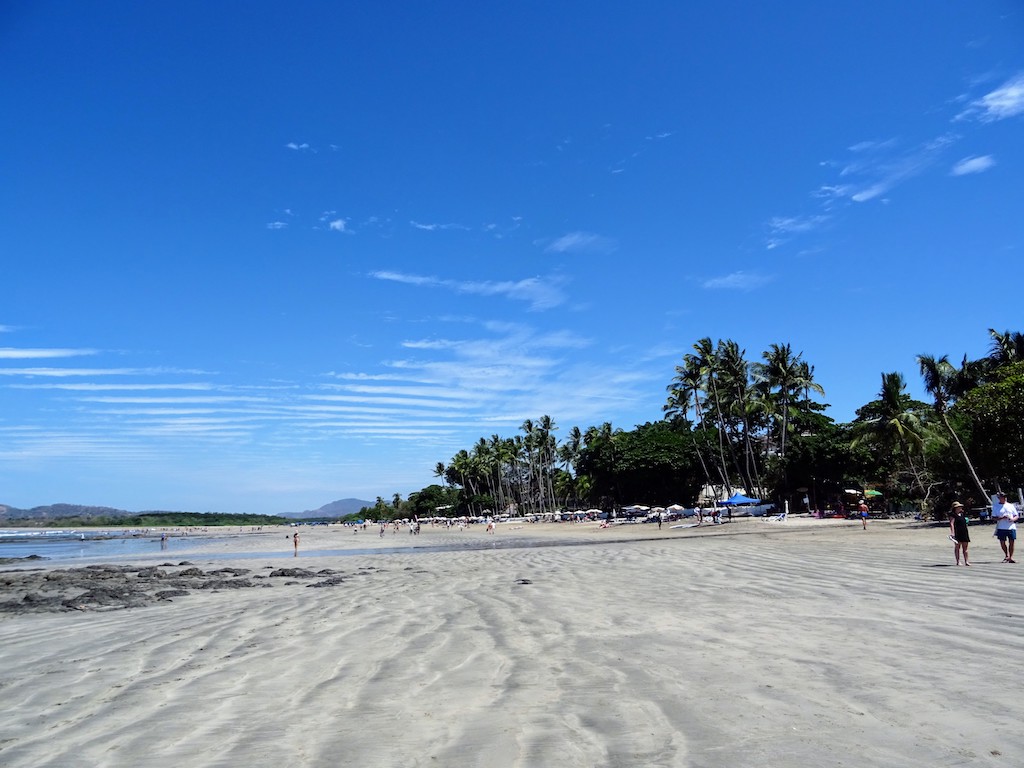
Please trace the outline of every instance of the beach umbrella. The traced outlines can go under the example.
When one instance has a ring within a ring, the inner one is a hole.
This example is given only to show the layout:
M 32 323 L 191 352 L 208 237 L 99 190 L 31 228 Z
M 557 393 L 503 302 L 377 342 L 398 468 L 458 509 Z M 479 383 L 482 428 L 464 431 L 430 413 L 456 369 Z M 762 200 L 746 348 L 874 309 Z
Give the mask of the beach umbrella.
M 869 489 L 870 490 L 865 490 L 864 495 L 866 496 L 873 497 L 882 496 L 883 494 L 877 490 Z

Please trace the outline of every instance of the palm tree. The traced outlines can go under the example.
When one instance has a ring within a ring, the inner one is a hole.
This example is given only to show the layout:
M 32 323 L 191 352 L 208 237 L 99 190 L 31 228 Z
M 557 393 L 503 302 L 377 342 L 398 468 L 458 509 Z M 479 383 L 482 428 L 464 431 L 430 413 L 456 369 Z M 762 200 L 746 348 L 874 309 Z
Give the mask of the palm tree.
M 920 451 L 924 444 L 928 429 L 917 412 L 911 405 L 911 399 L 905 390 L 905 380 L 900 372 L 882 373 L 882 384 L 877 400 L 860 409 L 859 413 L 865 417 L 863 421 L 854 423 L 854 445 L 871 444 L 898 448 L 922 496 L 926 499 L 929 492 L 913 459 L 913 451 Z
M 553 419 L 548 415 L 542 415 L 537 424 L 539 453 L 541 472 L 541 489 L 542 509 L 546 511 L 554 511 L 556 506 L 553 479 L 555 469 L 556 451 L 556 439 L 552 433 L 558 429 Z M 551 509 L 548 510 L 545 501 L 550 502 Z
M 705 391 L 710 394 L 714 413 L 718 424 L 718 449 L 720 465 L 720 473 L 728 495 L 732 496 L 732 489 L 725 457 L 726 430 L 717 383 L 717 378 L 719 363 L 715 349 L 710 337 L 704 337 L 693 345 L 694 353 L 685 355 L 684 360 L 685 366 L 698 372 L 705 386 Z M 736 465 L 735 456 L 732 464 Z M 730 452 L 732 447 L 729 442 Z
M 703 380 L 695 359 L 691 354 L 683 358 L 684 365 L 676 367 L 676 375 L 668 387 L 669 397 L 663 408 L 667 419 L 673 422 L 686 419 L 691 403 L 693 407 L 694 427 L 697 433 L 703 437 L 708 437 L 705 428 L 705 417 L 700 407 L 700 385 Z M 693 441 L 693 447 L 705 475 L 705 485 L 712 485 L 711 473 L 695 434 Z M 723 485 L 726 484 L 724 468 L 718 467 Z
M 606 503 L 614 504 L 617 500 L 617 487 L 615 481 L 616 455 L 615 444 L 615 437 L 621 430 L 613 429 L 611 422 L 605 422 L 599 427 L 591 426 L 584 431 L 584 443 L 588 452 L 600 456 L 599 465 L 601 472 L 586 478 L 587 495 L 596 492 L 600 492 L 602 505 Z
M 745 350 L 740 349 L 737 343 L 731 339 L 719 342 L 718 354 L 722 379 L 729 395 L 727 399 L 728 411 L 733 418 L 739 420 L 743 427 L 742 437 L 744 445 L 745 461 L 743 476 L 745 483 L 745 492 L 749 495 L 762 492 L 756 457 L 751 438 L 751 426 L 750 417 L 755 411 L 755 394 L 750 385 L 750 366 L 744 358 Z
M 583 434 L 578 426 L 573 426 L 570 430 L 566 441 L 557 447 L 557 455 L 562 464 L 562 469 L 561 473 L 563 488 L 567 488 L 565 495 L 565 505 L 569 507 L 570 495 L 578 504 L 579 498 L 577 479 L 578 481 L 577 464 L 583 443 Z
M 471 499 L 477 495 L 477 491 L 474 481 L 474 473 L 475 469 L 473 459 L 466 450 L 462 449 L 452 458 L 446 471 L 446 475 L 454 485 L 453 478 L 458 477 L 463 490 L 463 496 L 468 509 L 472 512 L 472 504 Z
M 990 327 L 988 331 L 991 338 L 990 351 L 987 360 L 993 368 L 1024 360 L 1024 333 L 1007 331 L 1000 333 Z
M 917 355 L 919 367 L 926 391 L 933 397 L 933 408 L 959 449 L 980 493 L 980 499 L 983 503 L 988 496 L 965 449 L 961 440 L 948 419 L 948 408 L 955 401 L 958 387 L 958 370 L 949 362 L 947 354 L 937 358 L 931 355 Z M 966 359 L 962 369 L 967 367 Z
M 802 358 L 802 353 L 793 354 L 789 343 L 783 345 L 771 344 L 769 349 L 762 354 L 764 362 L 755 365 L 755 375 L 765 388 L 777 401 L 777 418 L 782 418 L 779 427 L 779 451 L 781 459 L 785 457 L 787 436 L 790 428 L 789 421 L 798 392 L 804 391 L 807 397 L 811 391 L 824 395 L 824 389 L 813 380 L 813 370 Z
M 540 491 L 535 495 L 534 490 L 535 486 L 539 486 L 540 470 L 540 463 L 537 453 L 537 428 L 532 419 L 526 419 L 519 427 L 523 432 L 522 448 L 525 453 L 526 467 L 526 483 L 524 500 L 530 507 L 531 511 L 539 511 Z
M 674 424 L 686 422 L 691 404 L 695 415 L 695 430 L 692 431 L 694 448 L 704 473 L 704 483 L 709 487 L 712 483 L 711 476 L 697 435 L 705 436 L 702 411 L 700 405 L 700 394 L 701 376 L 699 370 L 693 365 L 688 364 L 684 366 L 676 365 L 676 374 L 672 383 L 667 387 L 668 395 L 667 401 L 663 408 L 666 420 Z

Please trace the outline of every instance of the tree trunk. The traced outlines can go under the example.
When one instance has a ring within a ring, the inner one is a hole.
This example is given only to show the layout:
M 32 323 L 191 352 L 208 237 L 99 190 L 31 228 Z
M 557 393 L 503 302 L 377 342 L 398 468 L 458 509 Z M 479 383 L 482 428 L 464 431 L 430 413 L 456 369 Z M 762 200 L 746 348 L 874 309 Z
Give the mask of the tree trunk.
M 944 424 L 956 443 L 982 497 L 980 501 L 986 504 L 989 498 L 961 441 L 949 422 L 945 410 L 941 414 Z

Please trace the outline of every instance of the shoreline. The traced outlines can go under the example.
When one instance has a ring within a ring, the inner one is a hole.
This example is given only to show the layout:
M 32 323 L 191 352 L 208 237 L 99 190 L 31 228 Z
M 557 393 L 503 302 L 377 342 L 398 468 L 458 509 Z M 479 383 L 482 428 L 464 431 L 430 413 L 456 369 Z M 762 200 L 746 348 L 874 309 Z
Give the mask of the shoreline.
M 145 533 L 123 538 L 111 527 L 80 530 L 106 535 L 91 537 L 89 541 L 144 541 L 159 545 L 161 533 L 178 546 L 174 554 L 215 554 L 223 557 L 292 556 L 291 535 L 297 531 L 300 537 L 299 558 L 318 552 L 324 557 L 353 549 L 414 549 L 439 546 L 442 552 L 487 545 L 527 547 L 638 541 L 659 541 L 693 537 L 776 533 L 843 528 L 860 528 L 860 520 L 802 518 L 791 516 L 786 522 L 775 522 L 759 517 L 738 517 L 718 525 L 710 523 L 673 528 L 667 523 L 660 530 L 655 523 L 624 523 L 603 527 L 597 522 L 571 523 L 500 523 L 494 534 L 488 534 L 482 524 L 471 526 L 463 531 L 425 524 L 418 535 L 410 535 L 404 527 L 396 534 L 389 528 L 382 538 L 373 525 L 364 530 L 337 524 L 309 526 L 265 526 L 262 530 L 242 531 L 231 526 L 215 527 L 184 533 L 171 528 L 154 528 Z M 898 520 L 872 520 L 871 527 L 923 530 L 937 525 L 933 523 Z M 111 562 L 130 562 L 134 557 L 152 559 L 161 553 L 140 551 L 111 557 Z M 278 547 L 261 547 L 260 543 L 276 541 L 282 534 L 285 541 Z M 31 529 L 41 532 L 62 532 L 68 529 Z M 65 562 L 64 557 L 45 560 L 56 564 Z M 23 541 L 13 546 L 28 547 L 32 541 Z

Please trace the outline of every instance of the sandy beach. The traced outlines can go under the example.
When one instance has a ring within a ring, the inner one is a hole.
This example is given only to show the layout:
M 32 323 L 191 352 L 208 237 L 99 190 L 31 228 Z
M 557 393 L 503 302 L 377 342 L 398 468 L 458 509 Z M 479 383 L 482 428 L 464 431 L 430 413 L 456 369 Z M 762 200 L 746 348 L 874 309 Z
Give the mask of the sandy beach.
M 293 557 L 287 529 L 237 534 L 201 545 L 132 559 L 172 580 L 188 567 L 220 581 L 136 608 L 111 610 L 92 603 L 69 609 L 0 614 L 0 763 L 8 768 L 90 766 L 522 766 L 1008 766 L 1024 764 L 1024 738 L 1016 728 L 1024 587 L 1014 565 L 1005 564 L 989 527 L 972 527 L 972 568 L 955 567 L 946 529 L 902 521 L 873 521 L 865 532 L 859 522 L 790 519 L 782 524 L 751 520 L 689 530 L 638 524 L 601 530 L 595 524 L 477 527 L 462 533 L 427 527 L 420 536 L 303 526 L 298 557 Z M 23 601 L 27 583 L 82 564 L 50 561 L 0 566 L 0 601 Z M 249 581 L 249 588 L 229 588 L 232 578 Z

